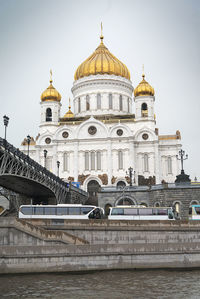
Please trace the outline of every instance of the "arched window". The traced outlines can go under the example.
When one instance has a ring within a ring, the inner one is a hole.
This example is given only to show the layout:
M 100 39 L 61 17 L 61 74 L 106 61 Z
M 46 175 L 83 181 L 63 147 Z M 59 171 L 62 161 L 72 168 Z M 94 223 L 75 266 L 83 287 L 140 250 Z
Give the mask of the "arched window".
M 146 154 L 144 154 L 144 172 L 148 172 L 149 170 L 149 166 L 148 155 Z
M 78 98 L 78 113 L 82 112 L 81 111 L 81 105 L 80 98 Z
M 173 158 L 169 157 L 167 159 L 167 164 L 168 174 L 172 174 L 172 159 Z
M 199 202 L 195 200 L 194 200 L 190 202 L 190 206 L 193 205 L 199 205 Z
M 147 105 L 148 104 L 144 103 L 142 105 L 142 110 L 147 110 Z
M 89 111 L 90 109 L 90 102 L 89 95 L 86 95 L 86 111 Z
M 120 149 L 118 152 L 118 167 L 119 169 L 123 169 L 123 153 Z
M 119 98 L 119 110 L 122 111 L 123 109 L 122 95 L 120 95 Z
M 175 217 L 178 218 L 180 217 L 181 207 L 179 202 L 176 202 L 174 205 L 174 209 Z
M 87 186 L 87 191 L 89 195 L 89 197 L 86 203 L 86 204 L 91 205 L 91 204 L 94 205 L 98 205 L 98 193 L 100 190 L 100 186 L 98 182 L 94 180 L 93 180 L 89 182 Z
M 126 185 L 124 181 L 118 181 L 117 185 L 117 189 L 123 189 Z
M 134 201 L 132 199 L 125 196 L 123 198 L 118 201 L 117 205 L 135 205 Z
M 109 204 L 106 204 L 104 208 L 105 212 L 105 215 L 108 216 L 110 211 L 110 207 L 112 207 L 112 205 L 108 203 Z
M 113 99 L 112 94 L 109 94 L 109 109 L 113 109 Z
M 1 214 L 4 210 L 5 210 L 3 206 L 0 206 L 0 216 Z
M 97 95 L 97 109 L 101 109 L 101 95 L 99 92 Z
M 51 108 L 47 108 L 46 111 L 46 120 L 47 122 L 52 121 L 52 112 Z
M 148 115 L 148 107 L 146 103 L 143 103 L 141 106 L 141 113 L 142 117 L 147 117 Z

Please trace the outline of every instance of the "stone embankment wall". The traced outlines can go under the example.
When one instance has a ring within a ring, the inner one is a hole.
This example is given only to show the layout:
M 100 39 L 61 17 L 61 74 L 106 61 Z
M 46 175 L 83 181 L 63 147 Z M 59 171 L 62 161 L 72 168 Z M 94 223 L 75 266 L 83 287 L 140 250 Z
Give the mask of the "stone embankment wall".
M 151 190 L 149 193 L 149 204 L 153 207 L 156 202 L 160 202 L 162 206 L 170 206 L 174 207 L 177 202 L 180 206 L 180 215 L 179 215 L 181 219 L 188 219 L 188 214 L 190 205 L 195 204 L 200 204 L 200 186 L 187 185 L 185 186 L 179 186 L 172 188 L 166 188 L 168 187 L 158 190 Z
M 31 221 L 30 223 L 25 221 L 18 221 L 13 218 L 0 219 L 0 273 L 50 272 L 75 271 L 82 271 L 110 269 L 175 268 L 193 268 L 200 267 L 200 221 L 191 222 L 185 221 L 110 221 L 106 220 L 62 221 Z
M 101 192 L 98 195 L 98 205 L 105 209 L 107 205 L 113 206 L 118 205 L 123 198 L 133 203 L 131 204 L 139 205 L 144 204 L 148 206 L 154 206 L 158 205 L 167 207 L 165 206 L 175 207 L 177 203 L 179 206 L 179 217 L 182 219 L 188 219 L 189 206 L 192 204 L 200 204 L 200 185 L 192 185 L 184 184 L 180 185 L 170 184 L 162 184 L 164 185 L 142 186 L 126 186 L 124 190 L 123 189 L 109 188 L 102 188 Z

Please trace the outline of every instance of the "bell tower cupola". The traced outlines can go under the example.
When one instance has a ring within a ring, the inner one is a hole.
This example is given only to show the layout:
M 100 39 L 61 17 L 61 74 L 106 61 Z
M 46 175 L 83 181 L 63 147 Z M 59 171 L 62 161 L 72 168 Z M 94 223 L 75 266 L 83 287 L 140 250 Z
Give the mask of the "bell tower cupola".
M 136 112 L 135 114 L 136 120 L 154 120 L 154 103 L 155 99 L 154 94 L 155 94 L 154 89 L 145 79 L 145 75 L 143 70 L 142 79 L 142 80 L 136 88 L 135 87 L 134 94 L 135 106 Z
M 61 96 L 60 94 L 55 88 L 52 84 L 53 80 L 52 79 L 52 70 L 50 70 L 50 84 L 48 88 L 41 94 L 41 126 L 46 125 L 57 125 L 59 121 L 60 116 L 61 100 Z

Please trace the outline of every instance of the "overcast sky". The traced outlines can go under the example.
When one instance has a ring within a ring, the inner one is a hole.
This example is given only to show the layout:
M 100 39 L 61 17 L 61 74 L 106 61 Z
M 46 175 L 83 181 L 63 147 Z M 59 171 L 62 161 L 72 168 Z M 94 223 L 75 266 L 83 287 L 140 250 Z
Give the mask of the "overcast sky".
M 146 79 L 155 89 L 155 106 L 157 125 L 160 134 L 175 134 L 176 130 L 180 130 L 183 148 L 189 155 L 184 168 L 193 181 L 195 175 L 200 181 L 200 46 L 200 0 L 194 0 L 97 0 L 54 0 L 0 0 L 0 132 L 0 136 L 4 137 L 3 115 L 8 115 L 10 119 L 7 134 L 8 141 L 19 147 L 22 141 L 28 134 L 34 137 L 37 135 L 40 118 L 40 95 L 49 86 L 49 70 L 53 69 L 53 84 L 62 96 L 62 117 L 68 109 L 68 97 L 72 98 L 71 89 L 76 69 L 96 48 L 100 42 L 100 23 L 103 22 L 104 43 L 112 53 L 126 65 L 130 71 L 132 84 L 135 88 L 141 80 L 142 66 L 144 64 Z

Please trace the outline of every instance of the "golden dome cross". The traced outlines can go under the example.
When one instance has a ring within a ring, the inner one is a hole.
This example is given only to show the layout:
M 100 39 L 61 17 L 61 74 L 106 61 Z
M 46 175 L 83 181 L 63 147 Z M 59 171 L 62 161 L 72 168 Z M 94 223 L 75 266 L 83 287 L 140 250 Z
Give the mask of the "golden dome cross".
M 102 43 L 103 41 L 103 37 L 104 39 L 103 32 L 103 26 L 101 21 L 101 36 L 100 37 Z

